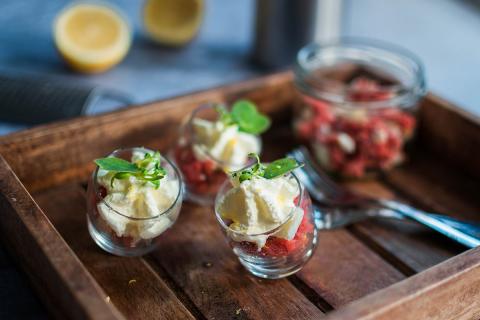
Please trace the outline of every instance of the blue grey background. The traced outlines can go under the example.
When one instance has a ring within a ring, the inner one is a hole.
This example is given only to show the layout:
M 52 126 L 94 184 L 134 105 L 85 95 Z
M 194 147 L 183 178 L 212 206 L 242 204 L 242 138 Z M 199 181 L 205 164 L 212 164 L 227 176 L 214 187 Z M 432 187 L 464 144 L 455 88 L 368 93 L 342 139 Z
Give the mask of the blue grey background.
M 266 72 L 249 63 L 253 29 L 255 0 L 206 0 L 205 19 L 199 34 L 195 41 L 184 48 L 178 49 L 163 48 L 152 44 L 142 35 L 140 19 L 143 1 L 125 0 L 108 1 L 124 11 L 135 29 L 135 39 L 131 50 L 125 60 L 115 68 L 103 74 L 93 76 L 76 74 L 65 67 L 55 50 L 52 39 L 52 21 L 60 9 L 73 1 L 61 0 L 1 0 L 0 5 L 0 72 L 8 74 L 42 75 L 47 74 L 76 83 L 85 83 L 121 90 L 131 94 L 135 103 L 142 103 L 253 77 Z M 392 42 L 405 47 L 416 53 L 425 63 L 429 88 L 476 114 L 480 114 L 480 98 L 477 87 L 480 82 L 480 0 L 404 0 L 400 1 L 386 0 L 346 0 L 342 35 L 371 37 Z M 2 123 L 0 118 L 0 135 L 26 127 L 24 125 Z M 111 104 L 90 111 L 96 113 L 111 110 Z
M 103 74 L 90 76 L 73 73 L 65 67 L 54 49 L 51 32 L 52 22 L 59 10 L 72 1 L 60 0 L 0 0 L 0 73 L 31 76 L 48 74 L 73 83 L 87 83 L 124 91 L 132 95 L 136 103 L 142 103 L 257 76 L 267 72 L 252 65 L 249 60 L 253 28 L 255 0 L 206 0 L 205 19 L 198 37 L 187 47 L 180 49 L 168 49 L 153 45 L 143 37 L 140 24 L 140 14 L 143 1 L 125 0 L 110 1 L 126 12 L 135 29 L 135 39 L 130 53 L 119 66 Z M 480 116 L 480 1 L 475 0 L 346 0 L 342 35 L 371 37 L 392 42 L 405 47 L 416 53 L 425 63 L 429 88 L 473 113 Z M 4 252 L 0 249 L 0 318 L 44 318 L 47 314 L 31 290 L 25 278 Z M 0 120 L 0 134 L 22 129 L 25 125 L 4 123 Z M 111 106 L 91 110 L 95 113 L 111 110 Z

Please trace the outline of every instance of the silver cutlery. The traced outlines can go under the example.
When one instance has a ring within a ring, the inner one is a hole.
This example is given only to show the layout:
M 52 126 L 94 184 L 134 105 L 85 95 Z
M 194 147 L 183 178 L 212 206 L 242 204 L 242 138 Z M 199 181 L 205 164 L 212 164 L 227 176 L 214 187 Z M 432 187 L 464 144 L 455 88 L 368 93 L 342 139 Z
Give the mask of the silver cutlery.
M 406 217 L 416 221 L 464 245 L 470 248 L 480 245 L 480 224 L 465 222 L 445 216 L 426 212 L 399 201 L 376 198 L 364 196 L 342 187 L 331 179 L 327 174 L 316 167 L 307 149 L 301 147 L 291 151 L 288 155 L 303 163 L 303 167 L 296 169 L 295 173 L 305 186 L 313 198 L 320 204 L 328 208 L 337 208 L 337 211 L 330 209 L 320 213 L 318 222 L 321 227 L 329 226 L 328 228 L 344 226 L 362 220 L 373 217 L 380 217 L 395 218 Z
M 313 206 L 315 211 L 316 223 L 317 227 L 322 230 L 327 230 L 345 227 L 357 222 L 363 221 L 372 218 L 394 219 L 403 220 L 407 219 L 407 217 L 396 211 L 384 208 L 360 209 L 345 207 L 324 207 L 320 208 L 314 204 Z M 480 238 L 480 223 L 470 222 L 453 218 L 445 215 L 426 213 L 428 215 L 447 224 L 452 227 L 457 229 L 473 237 Z

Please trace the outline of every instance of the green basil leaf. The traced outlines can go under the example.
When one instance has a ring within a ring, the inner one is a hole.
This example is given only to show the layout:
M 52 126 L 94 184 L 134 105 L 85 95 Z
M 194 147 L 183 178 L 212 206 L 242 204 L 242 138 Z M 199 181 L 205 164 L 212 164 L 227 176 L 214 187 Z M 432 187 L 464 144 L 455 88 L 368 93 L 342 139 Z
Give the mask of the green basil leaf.
M 257 116 L 258 112 L 255 105 L 251 102 L 246 100 L 238 100 L 233 104 L 231 113 L 235 120 L 247 120 L 252 117 Z
M 232 108 L 231 116 L 234 122 L 238 124 L 240 130 L 244 132 L 257 135 L 262 133 L 267 130 L 270 126 L 271 122 L 269 118 L 259 113 L 258 112 L 256 106 L 252 102 L 245 100 L 240 100 L 235 102 Z
M 156 168 L 160 166 L 160 160 L 161 162 L 160 154 L 157 150 L 153 155 L 149 153 L 145 153 L 144 158 L 145 159 L 135 161 L 135 165 L 141 169 L 145 169 L 151 165 L 152 163 L 154 168 Z
M 123 172 L 136 173 L 141 171 L 136 165 L 128 161 L 119 158 L 113 157 L 108 157 L 106 158 L 96 159 L 95 162 L 100 168 L 109 171 L 119 172 Z
M 116 172 L 112 177 L 110 183 L 110 184 L 112 188 L 114 184 L 114 180 L 117 179 L 122 180 L 120 179 L 125 179 L 129 178 L 132 174 L 133 173 L 123 172 Z
M 257 115 L 257 116 L 252 118 L 249 122 L 245 122 L 240 125 L 239 126 L 240 131 L 256 135 L 262 134 L 264 132 L 270 127 L 271 122 L 269 118 L 265 116 L 258 114 Z
M 244 181 L 252 179 L 252 177 L 255 175 L 250 171 L 244 171 L 240 174 L 239 179 L 239 181 L 240 183 Z
M 266 166 L 264 173 L 264 178 L 268 179 L 272 179 L 279 176 L 283 175 L 299 167 L 303 166 L 304 165 L 291 158 L 282 158 L 284 159 L 279 159 L 274 161 Z
M 125 179 L 129 178 L 132 174 L 128 172 L 118 172 L 112 177 L 115 179 Z

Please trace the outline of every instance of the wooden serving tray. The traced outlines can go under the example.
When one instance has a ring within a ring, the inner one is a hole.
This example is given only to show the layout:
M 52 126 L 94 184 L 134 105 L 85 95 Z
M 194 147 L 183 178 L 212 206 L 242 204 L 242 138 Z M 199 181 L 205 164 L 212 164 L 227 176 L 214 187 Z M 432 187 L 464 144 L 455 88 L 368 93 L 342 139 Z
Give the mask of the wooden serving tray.
M 199 104 L 207 102 L 230 102 L 241 97 L 251 99 L 273 118 L 274 125 L 264 138 L 266 160 L 280 157 L 294 146 L 291 131 L 291 107 L 294 95 L 291 73 L 287 72 L 98 116 L 86 117 L 38 127 L 0 138 L 0 230 L 6 244 L 19 261 L 47 306 L 56 318 L 135 319 L 302 319 L 319 318 L 327 314 L 327 319 L 480 319 L 480 248 L 469 250 L 413 222 L 403 221 L 368 221 L 343 229 L 321 233 L 316 253 L 302 271 L 286 279 L 272 281 L 255 278 L 242 268 L 224 240 L 211 208 L 185 203 L 178 221 L 163 237 L 160 247 L 156 252 L 143 258 L 121 258 L 106 253 L 99 249 L 89 237 L 86 224 L 85 183 L 93 167 L 92 159 L 102 156 L 119 147 L 143 146 L 164 151 L 175 141 L 179 122 Z M 419 207 L 473 220 L 480 220 L 479 182 L 480 178 L 480 121 L 437 97 L 429 94 L 421 106 L 419 134 L 409 162 L 376 180 L 348 183 L 353 188 L 377 196 L 398 197 Z

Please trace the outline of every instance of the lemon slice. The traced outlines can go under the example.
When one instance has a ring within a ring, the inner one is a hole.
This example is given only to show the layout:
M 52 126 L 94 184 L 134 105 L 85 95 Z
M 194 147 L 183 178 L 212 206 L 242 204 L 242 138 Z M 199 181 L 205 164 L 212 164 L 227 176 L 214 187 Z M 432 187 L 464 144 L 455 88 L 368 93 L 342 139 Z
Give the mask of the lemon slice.
M 147 0 L 144 7 L 143 18 L 144 28 L 151 38 L 161 44 L 172 46 L 179 46 L 187 43 L 193 39 L 198 32 L 203 16 L 203 12 L 204 4 L 203 0 Z
M 58 15 L 54 24 L 54 40 L 58 50 L 67 63 L 73 68 L 79 71 L 87 73 L 96 73 L 104 71 L 110 68 L 122 60 L 128 52 L 131 41 L 131 33 L 129 25 L 123 17 L 117 11 L 110 7 L 103 5 L 88 3 L 79 3 L 66 8 Z

